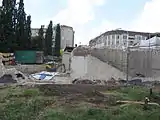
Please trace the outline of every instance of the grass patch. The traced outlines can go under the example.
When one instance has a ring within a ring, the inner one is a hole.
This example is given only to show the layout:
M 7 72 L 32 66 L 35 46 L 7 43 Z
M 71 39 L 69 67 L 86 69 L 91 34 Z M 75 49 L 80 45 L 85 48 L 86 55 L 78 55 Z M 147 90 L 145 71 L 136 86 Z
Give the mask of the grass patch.
M 105 94 L 109 94 L 113 95 L 122 100 L 133 100 L 140 101 L 144 100 L 145 97 L 149 97 L 150 96 L 149 91 L 149 89 L 143 87 L 139 87 L 135 86 L 133 87 L 124 87 L 117 90 L 109 91 L 105 92 Z M 157 96 L 159 93 L 153 93 Z
M 82 101 L 80 104 L 75 107 L 67 107 L 69 106 L 64 104 L 60 106 L 56 106 L 55 102 L 59 101 L 58 97 L 56 97 L 52 94 L 46 96 L 43 91 L 39 91 L 39 89 L 35 88 L 29 89 L 19 88 L 15 88 L 11 87 L 13 88 L 7 88 L 0 91 L 0 120 L 160 120 L 160 107 L 152 106 L 149 107 L 148 110 L 144 111 L 142 105 L 129 105 L 119 106 L 121 105 L 113 106 L 108 106 L 107 109 L 102 108 L 98 107 L 94 107 L 90 104 L 88 106 L 86 101 Z M 149 90 L 145 88 L 137 87 L 125 87 L 127 88 L 122 88 L 117 90 L 104 92 L 107 94 L 110 94 L 115 96 L 121 100 L 125 99 L 126 100 L 144 100 L 144 97 L 149 95 Z M 156 93 L 152 94 L 157 97 L 160 94 Z
M 104 110 L 100 109 L 90 108 L 82 110 L 83 109 L 79 110 L 78 109 L 73 111 L 72 112 L 67 110 L 68 111 L 56 111 L 56 109 L 51 109 L 48 111 L 46 111 L 40 119 L 43 120 L 52 120 L 54 118 L 56 120 L 150 120 L 154 119 L 155 120 L 159 120 L 160 116 L 157 109 L 153 109 L 150 111 L 143 111 L 143 107 L 141 106 L 136 106 L 128 105 L 130 106 L 121 107 L 123 108 L 118 107 L 113 109 Z

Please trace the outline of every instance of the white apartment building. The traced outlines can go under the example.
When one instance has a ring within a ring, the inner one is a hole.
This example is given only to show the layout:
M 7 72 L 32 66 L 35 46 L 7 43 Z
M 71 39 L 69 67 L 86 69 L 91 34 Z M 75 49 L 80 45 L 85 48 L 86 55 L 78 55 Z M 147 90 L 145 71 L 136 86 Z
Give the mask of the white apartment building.
M 64 49 L 67 47 L 74 47 L 74 33 L 75 33 L 72 27 L 64 25 L 61 25 L 61 48 Z
M 149 36 L 152 33 L 137 32 L 133 31 L 119 30 L 111 30 L 113 31 L 108 31 L 95 38 L 91 40 L 90 39 L 89 45 L 94 48 L 104 48 L 106 47 L 120 49 L 124 47 L 133 46 L 134 46 L 140 43 L 141 40 L 146 40 Z

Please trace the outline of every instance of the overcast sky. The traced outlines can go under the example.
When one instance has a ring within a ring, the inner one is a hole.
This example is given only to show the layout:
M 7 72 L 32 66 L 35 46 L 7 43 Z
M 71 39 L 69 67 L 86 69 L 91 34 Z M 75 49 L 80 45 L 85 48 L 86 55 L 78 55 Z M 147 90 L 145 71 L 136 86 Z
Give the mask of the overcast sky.
M 160 32 L 160 0 L 24 0 L 25 2 L 25 8 L 26 12 L 32 16 L 32 27 L 34 27 L 39 28 L 42 24 L 47 25 L 51 19 L 55 25 L 56 24 L 58 23 L 68 25 L 73 27 L 75 31 L 75 42 L 77 43 L 81 42 L 83 44 L 88 44 L 89 40 L 104 32 L 108 30 L 111 30 L 119 28 L 131 30 L 150 32 Z

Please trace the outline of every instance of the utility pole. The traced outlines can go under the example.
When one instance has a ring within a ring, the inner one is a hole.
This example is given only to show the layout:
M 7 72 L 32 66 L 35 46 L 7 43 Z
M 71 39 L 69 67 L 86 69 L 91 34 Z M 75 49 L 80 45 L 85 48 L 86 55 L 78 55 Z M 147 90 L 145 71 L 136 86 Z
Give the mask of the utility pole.
M 127 32 L 127 64 L 126 68 L 127 66 L 126 70 L 127 68 L 126 73 L 126 80 L 128 84 L 129 78 L 129 57 L 130 53 L 129 42 L 129 37 L 128 39 L 129 35 L 128 30 Z
M 127 47 L 127 65 L 126 78 L 127 84 L 129 80 L 129 60 L 130 50 L 128 46 Z

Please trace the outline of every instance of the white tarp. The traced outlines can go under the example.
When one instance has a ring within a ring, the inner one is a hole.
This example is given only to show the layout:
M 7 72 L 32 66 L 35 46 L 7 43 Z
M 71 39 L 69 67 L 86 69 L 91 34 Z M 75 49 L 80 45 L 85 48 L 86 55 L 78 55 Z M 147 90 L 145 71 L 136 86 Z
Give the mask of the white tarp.
M 59 75 L 59 73 L 55 72 L 48 72 L 44 71 L 39 73 L 33 74 L 29 77 L 31 77 L 38 80 L 53 80 L 53 78 L 57 75 Z
M 160 46 L 160 37 L 156 37 L 156 36 L 152 38 L 147 40 L 141 40 L 139 47 L 140 46 L 141 47 L 145 47 L 156 46 Z

